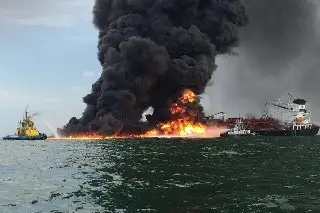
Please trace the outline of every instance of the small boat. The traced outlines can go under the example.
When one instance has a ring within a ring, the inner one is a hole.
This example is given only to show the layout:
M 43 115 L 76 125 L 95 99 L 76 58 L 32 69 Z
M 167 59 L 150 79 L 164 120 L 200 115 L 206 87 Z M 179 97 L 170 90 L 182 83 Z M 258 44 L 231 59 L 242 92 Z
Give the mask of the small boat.
M 250 131 L 252 130 L 247 130 L 244 128 L 244 124 L 242 118 L 238 118 L 235 123 L 234 127 L 227 131 L 219 135 L 222 137 L 239 136 L 253 136 L 257 134 L 253 132 Z
M 47 139 L 47 135 L 43 133 L 40 133 L 34 125 L 34 123 L 31 119 L 28 112 L 28 106 L 25 111 L 25 115 L 21 121 L 19 121 L 18 126 L 18 127 L 16 130 L 14 135 L 8 135 L 4 137 L 3 136 L 3 140 L 45 140 Z

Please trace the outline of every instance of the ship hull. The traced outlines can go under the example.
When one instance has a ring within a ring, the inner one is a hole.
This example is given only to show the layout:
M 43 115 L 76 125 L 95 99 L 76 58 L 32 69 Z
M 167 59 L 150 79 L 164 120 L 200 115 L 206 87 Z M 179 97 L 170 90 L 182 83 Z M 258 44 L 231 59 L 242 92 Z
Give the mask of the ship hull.
M 319 131 L 319 127 L 316 126 L 309 129 L 294 130 L 290 129 L 276 130 L 261 130 L 255 131 L 258 135 L 267 136 L 313 136 L 317 135 Z
M 47 138 L 47 136 L 46 135 L 30 136 L 21 136 L 9 135 L 5 137 L 3 137 L 3 140 L 46 140 Z
M 241 137 L 242 138 L 249 137 L 258 136 L 256 135 L 249 134 L 245 135 L 233 135 L 221 134 L 220 137 L 227 138 L 236 138 Z
M 220 137 L 231 137 L 229 138 L 233 137 L 237 138 L 238 137 L 248 137 L 257 136 L 257 134 L 256 133 L 246 134 L 228 134 L 228 132 L 226 132 L 221 134 L 220 133 Z

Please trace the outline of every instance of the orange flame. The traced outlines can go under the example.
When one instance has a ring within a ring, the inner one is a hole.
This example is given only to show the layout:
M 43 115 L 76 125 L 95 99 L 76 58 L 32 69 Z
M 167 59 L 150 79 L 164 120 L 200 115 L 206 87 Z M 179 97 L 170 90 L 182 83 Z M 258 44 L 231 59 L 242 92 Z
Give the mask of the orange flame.
M 186 112 L 185 108 L 178 106 L 179 105 L 175 103 L 175 105 L 174 103 L 170 109 L 170 112 L 173 114 L 182 114 Z
M 196 97 L 195 93 L 188 89 L 185 89 L 183 92 L 183 93 L 180 99 L 179 99 L 183 104 L 192 103 L 196 101 Z
M 168 122 L 163 124 L 161 124 L 160 128 L 163 132 L 164 136 L 165 135 L 182 136 L 183 137 L 201 134 L 203 134 L 207 131 L 206 130 L 205 126 L 200 123 L 197 123 L 189 121 L 186 119 L 176 119 L 178 120 Z
M 156 128 L 145 133 L 146 134 L 138 135 L 114 136 L 105 136 L 98 134 L 80 134 L 60 139 L 77 140 L 84 140 L 91 139 L 95 140 L 104 139 L 127 138 L 147 138 L 167 136 L 172 137 L 219 137 L 217 129 L 212 127 L 208 127 L 204 125 L 199 122 L 194 121 L 194 119 L 196 112 L 188 110 L 184 105 L 190 103 L 195 103 L 197 96 L 191 90 L 187 89 L 183 91 L 183 92 L 177 103 L 172 104 L 172 105 L 169 109 L 172 115 L 177 115 L 181 116 L 178 119 L 164 123 L 158 124 Z M 53 140 L 54 138 L 48 138 Z
M 174 115 L 178 114 L 184 118 L 179 118 L 175 120 L 164 123 L 160 123 L 158 126 L 158 130 L 152 130 L 145 135 L 151 135 L 151 136 L 159 134 L 167 136 L 176 136 L 185 137 L 202 134 L 206 133 L 206 127 L 198 122 L 194 122 L 192 117 L 196 116 L 194 112 L 186 109 L 185 104 L 192 103 L 196 101 L 196 95 L 191 90 L 187 89 L 183 91 L 183 92 L 179 100 L 180 104 L 175 102 L 170 108 L 170 112 Z

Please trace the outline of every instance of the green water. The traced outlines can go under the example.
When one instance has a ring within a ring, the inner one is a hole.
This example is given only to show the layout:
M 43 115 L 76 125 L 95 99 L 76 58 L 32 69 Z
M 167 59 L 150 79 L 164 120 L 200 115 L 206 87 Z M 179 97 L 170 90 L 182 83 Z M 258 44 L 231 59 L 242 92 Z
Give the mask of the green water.
M 273 138 L 184 140 L 178 139 L 120 140 L 87 142 L 73 141 L 42 141 L 26 142 L 0 141 L 0 213 L 73 212 L 113 212 L 117 213 L 128 212 L 201 212 L 255 213 L 262 212 L 320 212 L 320 137 L 300 138 L 288 138 Z

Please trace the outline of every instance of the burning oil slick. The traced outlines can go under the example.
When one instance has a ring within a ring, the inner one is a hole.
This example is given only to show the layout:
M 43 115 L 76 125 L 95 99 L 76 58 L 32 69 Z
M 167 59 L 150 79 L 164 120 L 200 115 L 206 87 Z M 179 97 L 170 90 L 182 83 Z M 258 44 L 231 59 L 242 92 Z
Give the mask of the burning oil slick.
M 96 0 L 93 10 L 94 24 L 99 31 L 98 57 L 103 69 L 101 77 L 93 84 L 91 93 L 82 99 L 88 105 L 80 119 L 74 117 L 60 130 L 60 134 L 67 135 L 90 132 L 108 135 L 121 134 L 150 130 L 157 125 L 184 118 L 186 113 L 172 113 L 172 108 L 187 89 L 198 95 L 203 93 L 216 68 L 215 59 L 216 55 L 233 52 L 231 48 L 238 45 L 238 28 L 246 25 L 248 21 L 245 9 L 240 0 Z M 190 118 L 189 122 L 200 122 L 203 112 L 198 99 L 190 103 L 195 113 Z M 150 107 L 154 109 L 153 115 L 148 116 L 148 122 L 144 123 L 139 122 L 144 111 Z
M 125 132 L 122 134 L 117 134 L 109 135 L 99 132 L 78 132 L 67 136 L 63 136 L 58 139 L 75 139 L 77 140 L 82 139 L 86 140 L 87 139 L 93 140 L 94 139 L 117 139 L 130 137 L 134 138 L 167 137 L 177 137 L 200 138 L 212 138 L 219 137 L 221 133 L 226 130 L 222 128 L 218 128 L 214 126 L 207 126 L 203 124 L 199 118 L 199 114 L 202 114 L 202 109 L 199 105 L 199 100 L 195 93 L 189 89 L 185 89 L 182 93 L 181 97 L 176 102 L 171 104 L 169 109 L 171 117 L 169 121 L 157 123 L 155 127 L 149 131 L 139 132 Z M 53 137 L 48 138 L 51 139 L 57 139 L 59 138 Z

